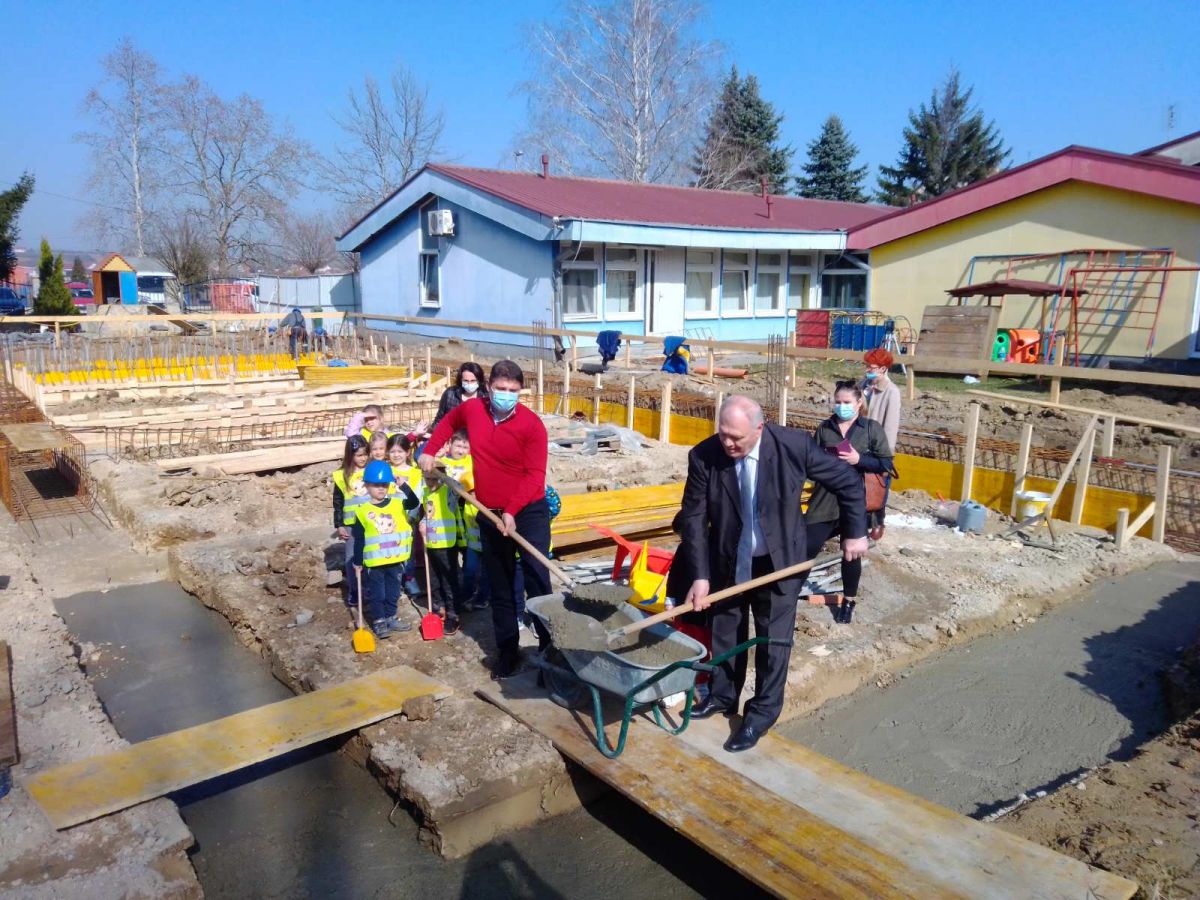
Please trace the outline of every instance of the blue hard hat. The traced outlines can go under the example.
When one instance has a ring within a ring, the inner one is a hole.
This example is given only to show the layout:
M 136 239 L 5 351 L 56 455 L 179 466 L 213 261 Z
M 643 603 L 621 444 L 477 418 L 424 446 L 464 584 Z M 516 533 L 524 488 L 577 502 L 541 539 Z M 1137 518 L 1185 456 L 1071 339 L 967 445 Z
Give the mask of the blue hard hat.
M 372 460 L 366 466 L 364 472 L 363 480 L 365 484 L 374 484 L 378 485 L 391 483 L 393 480 L 393 474 L 390 466 L 386 461 L 378 460 Z

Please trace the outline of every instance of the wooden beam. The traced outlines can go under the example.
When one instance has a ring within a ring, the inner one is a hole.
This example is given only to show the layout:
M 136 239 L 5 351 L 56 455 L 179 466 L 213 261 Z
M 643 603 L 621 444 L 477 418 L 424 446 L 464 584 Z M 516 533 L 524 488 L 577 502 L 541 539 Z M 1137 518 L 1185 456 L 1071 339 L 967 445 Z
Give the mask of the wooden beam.
M 1088 432 L 1094 432 L 1097 422 L 1097 417 L 1093 416 L 1086 426 L 1084 431 L 1069 460 L 1065 465 L 1052 493 L 1051 498 L 1046 507 L 1046 521 L 1053 519 L 1054 509 L 1079 459 L 1088 440 Z
M 979 402 L 974 402 L 969 405 L 966 421 L 966 441 L 963 452 L 963 477 L 961 499 L 964 502 L 971 499 L 971 493 L 974 470 L 980 412 L 981 408 Z
M 718 392 L 714 409 L 713 422 L 713 430 L 716 434 L 719 430 L 719 424 L 720 410 L 724 400 L 724 392 Z
M 10 650 L 7 643 L 0 641 L 0 773 L 19 762 L 19 750 L 17 738 L 17 724 L 12 676 L 12 663 Z
M 778 411 L 778 424 L 785 427 L 787 423 L 788 403 L 788 387 L 781 387 Z
M 1097 417 L 1107 423 L 1108 419 L 1136 424 L 1158 429 L 1200 436 L 1200 427 L 1183 425 L 1162 420 L 1151 419 L 1103 410 L 1064 404 L 1048 400 L 973 389 L 968 389 L 965 393 L 971 396 L 987 398 L 1014 403 L 1054 409 Z
M 600 414 L 601 406 L 600 393 L 602 386 L 602 375 L 598 372 L 594 374 L 594 390 L 592 414 L 592 421 L 594 425 L 600 425 Z
M 450 689 L 405 666 L 396 666 L 332 686 L 137 743 L 126 748 L 40 772 L 27 779 L 24 784 L 57 830 L 67 828 L 359 728 L 398 714 L 407 699 L 424 695 L 449 696 Z
M 668 443 L 670 439 L 670 426 L 672 391 L 672 383 L 669 379 L 664 382 L 662 387 L 660 417 L 659 426 L 659 440 L 664 443 Z
M 1114 453 L 1115 445 L 1115 434 L 1116 416 L 1110 415 L 1102 419 L 1103 424 L 1101 441 L 1100 456 L 1107 458 L 1112 458 Z
M 1077 468 L 1071 518 L 1071 523 L 1075 525 L 1081 524 L 1083 512 L 1087 494 L 1096 433 L 1096 428 L 1089 428 L 1084 436 L 1084 441 Z
M 711 346 L 707 348 L 707 355 L 708 379 L 710 383 L 715 382 L 715 354 L 713 349 Z
M 1130 533 L 1128 530 L 1129 526 L 1129 509 L 1123 507 L 1117 510 L 1117 517 L 1114 532 L 1114 545 L 1118 551 L 1123 549 Z
M 1168 494 L 1173 448 L 1168 445 L 1160 445 L 1159 450 L 1156 477 L 1155 504 L 1155 511 L 1153 519 L 1152 540 L 1161 543 L 1165 541 L 1165 534 L 1168 510 Z
M 627 396 L 626 425 L 628 429 L 633 430 L 634 426 L 635 406 L 636 393 L 635 392 L 635 376 L 630 376 L 629 380 Z
M 916 375 L 915 368 L 910 364 L 905 366 L 906 386 L 906 397 L 909 402 L 914 402 L 916 398 L 916 389 L 915 385 Z
M 544 361 L 540 356 L 536 361 L 536 370 L 538 403 L 538 410 L 539 414 L 545 414 L 544 389 Z
M 1024 490 L 1028 469 L 1028 462 L 1031 450 L 1033 431 L 1033 423 L 1025 423 L 1022 428 L 1015 471 L 1013 495 L 1010 510 L 1010 516 L 1016 520 L 1020 502 L 1019 496 Z

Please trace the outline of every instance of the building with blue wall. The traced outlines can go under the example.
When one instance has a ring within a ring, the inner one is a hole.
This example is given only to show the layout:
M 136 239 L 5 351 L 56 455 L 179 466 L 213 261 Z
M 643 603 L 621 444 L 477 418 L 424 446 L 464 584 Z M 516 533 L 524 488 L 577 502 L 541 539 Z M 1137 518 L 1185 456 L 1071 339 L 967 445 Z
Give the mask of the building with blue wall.
M 868 308 L 868 254 L 846 252 L 846 230 L 881 216 L 888 209 L 870 205 L 550 175 L 544 164 L 542 174 L 429 164 L 337 239 L 338 250 L 360 252 L 363 313 L 427 318 L 422 334 L 438 337 L 462 332 L 438 326 L 438 319 L 525 325 L 539 319 L 554 327 L 592 331 L 611 329 L 630 334 L 692 335 L 731 340 L 759 340 L 787 332 L 797 308 Z M 477 337 L 510 344 L 529 343 L 494 331 Z

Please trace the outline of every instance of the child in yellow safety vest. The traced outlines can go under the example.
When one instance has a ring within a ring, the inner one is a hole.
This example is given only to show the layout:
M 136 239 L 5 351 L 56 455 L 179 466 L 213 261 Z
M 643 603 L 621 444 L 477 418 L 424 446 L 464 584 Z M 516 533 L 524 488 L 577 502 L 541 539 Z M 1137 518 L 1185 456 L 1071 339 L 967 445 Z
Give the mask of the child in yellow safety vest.
M 346 522 L 351 525 L 355 541 L 354 564 L 357 571 L 362 571 L 364 577 L 365 603 L 372 630 L 379 639 L 388 639 L 392 633 L 411 630 L 411 624 L 397 620 L 398 601 L 401 591 L 401 573 L 412 552 L 413 534 L 410 520 L 418 515 L 421 507 L 420 500 L 407 484 L 401 485 L 396 493 L 391 493 L 394 482 L 390 466 L 385 461 L 373 460 L 367 464 L 363 476 L 369 496 L 369 502 L 356 505 Z
M 478 524 L 478 510 L 468 502 L 460 502 L 458 519 L 459 531 L 457 545 L 460 569 L 460 595 L 463 610 L 482 609 L 488 607 L 490 598 L 488 592 L 481 590 L 481 543 Z M 448 446 L 448 455 L 438 460 L 445 466 L 447 474 L 454 478 L 468 491 L 474 491 L 473 465 L 468 434 L 465 430 L 459 430 L 452 436 Z
M 419 497 L 422 491 L 423 479 L 419 467 L 413 464 L 411 460 L 411 443 L 408 437 L 402 434 L 394 434 L 387 440 L 387 457 L 397 486 L 406 482 Z
M 462 605 L 458 551 L 459 531 L 459 498 L 433 474 L 425 482 L 424 517 L 420 527 L 427 553 L 433 610 L 443 616 L 445 633 L 452 634 L 458 630 L 460 615 L 464 610 Z
M 333 492 L 333 524 L 338 535 L 345 543 L 344 579 L 346 584 L 345 603 L 353 611 L 357 606 L 357 586 L 353 568 L 353 536 L 346 524 L 348 512 L 361 503 L 368 502 L 367 490 L 363 480 L 363 471 L 369 459 L 367 440 L 357 434 L 347 439 L 341 466 L 332 472 Z

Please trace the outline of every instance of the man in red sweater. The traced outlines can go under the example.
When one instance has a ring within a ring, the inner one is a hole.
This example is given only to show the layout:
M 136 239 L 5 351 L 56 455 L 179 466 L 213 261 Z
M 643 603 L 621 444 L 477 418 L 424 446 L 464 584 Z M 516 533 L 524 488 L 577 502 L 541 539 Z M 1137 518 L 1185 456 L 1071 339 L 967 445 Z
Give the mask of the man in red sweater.
M 519 632 L 512 586 L 517 564 L 518 545 L 507 535 L 514 529 L 533 546 L 547 556 L 550 542 L 550 517 L 545 491 L 548 440 L 545 426 L 534 412 L 518 402 L 524 374 L 515 362 L 503 359 L 491 368 L 488 397 L 468 399 L 447 413 L 435 427 L 427 446 L 440 449 L 459 428 L 467 430 L 473 459 L 476 498 L 503 520 L 503 530 L 499 530 L 484 516 L 478 517 L 484 571 L 491 585 L 493 626 L 499 652 L 492 677 L 505 678 L 519 669 Z M 520 559 L 527 591 L 535 596 L 551 593 L 549 576 L 545 566 L 523 554 Z M 425 473 L 432 471 L 437 461 L 432 454 L 422 454 L 417 462 Z

